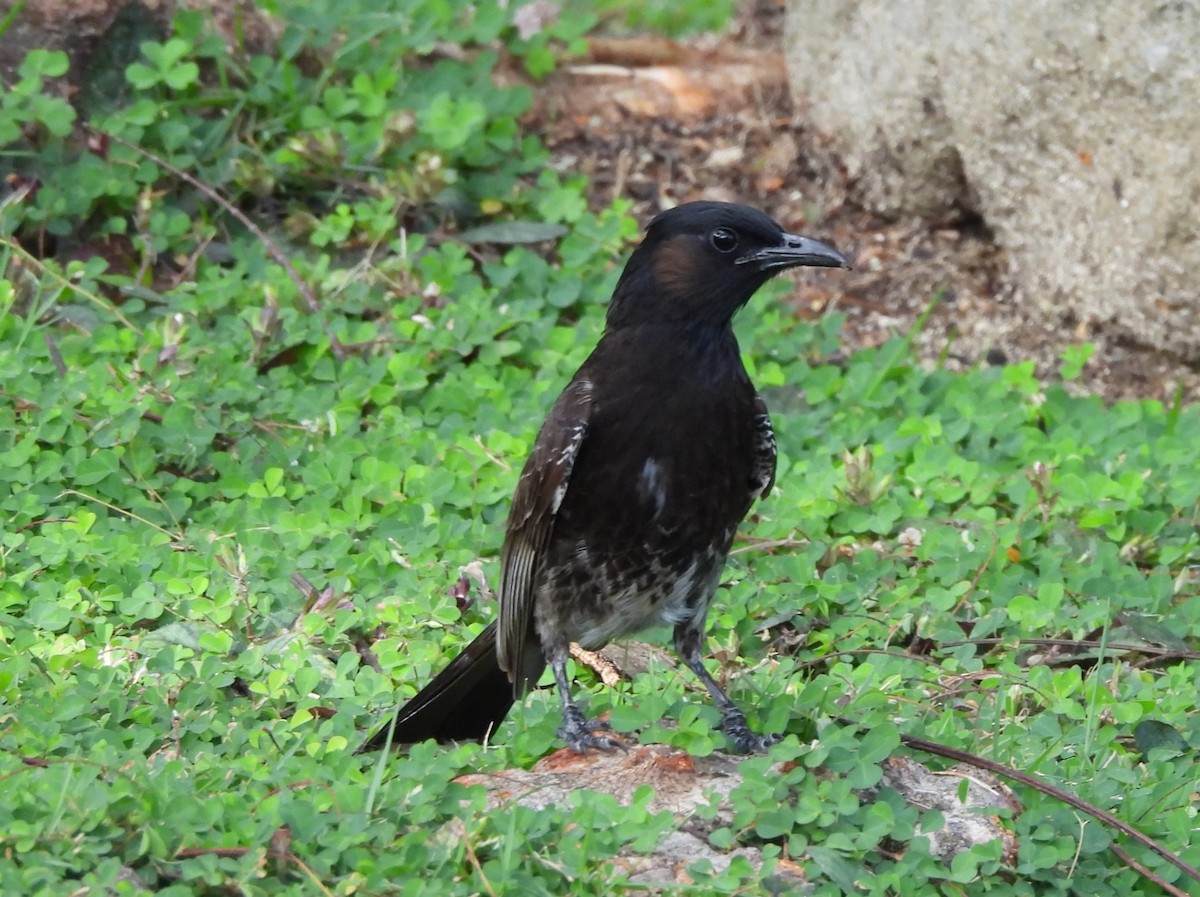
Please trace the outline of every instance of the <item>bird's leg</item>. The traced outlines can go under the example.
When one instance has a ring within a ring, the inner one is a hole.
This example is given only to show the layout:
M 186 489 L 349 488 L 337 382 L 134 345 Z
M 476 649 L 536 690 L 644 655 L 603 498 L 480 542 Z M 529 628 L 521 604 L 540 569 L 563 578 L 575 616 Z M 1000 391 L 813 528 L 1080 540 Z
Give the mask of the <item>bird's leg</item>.
M 756 734 L 749 728 L 745 715 L 725 692 L 705 668 L 700 650 L 704 622 L 702 618 L 677 625 L 674 634 L 676 650 L 684 664 L 701 680 L 713 698 L 722 716 L 721 731 L 725 733 L 735 753 L 761 752 L 782 739 L 782 734 Z
M 613 735 L 595 734 L 599 731 L 611 730 L 607 723 L 588 720 L 578 705 L 572 700 L 566 672 L 566 664 L 567 652 L 565 648 L 561 650 L 552 650 L 549 661 L 563 705 L 563 722 L 557 733 L 572 751 L 582 755 L 592 748 L 608 751 L 616 749 L 627 750 L 626 745 Z

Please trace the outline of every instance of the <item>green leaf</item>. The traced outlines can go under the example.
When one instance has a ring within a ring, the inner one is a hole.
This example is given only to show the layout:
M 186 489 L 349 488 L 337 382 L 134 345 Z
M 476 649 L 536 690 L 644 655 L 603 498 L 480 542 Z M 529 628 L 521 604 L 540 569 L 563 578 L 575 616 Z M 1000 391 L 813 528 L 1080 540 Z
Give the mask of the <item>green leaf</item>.
M 126 78 L 132 86 L 140 90 L 146 90 L 157 84 L 161 79 L 160 72 L 142 63 L 137 62 L 129 64 L 125 71 Z
M 899 733 L 895 725 L 888 723 L 882 723 L 871 726 L 864 734 L 859 745 L 858 756 L 859 762 L 864 765 L 880 764 L 893 754 L 900 746 L 900 740 Z
M 76 115 L 74 108 L 67 101 L 54 97 L 34 97 L 31 103 L 31 110 L 36 118 L 54 137 L 65 137 L 72 133 Z
M 25 57 L 18 69 L 18 73 L 21 78 L 35 78 L 40 79 L 61 77 L 67 73 L 69 65 L 68 55 L 64 51 L 58 50 L 32 49 Z
M 814 844 L 808 846 L 807 851 L 808 856 L 818 868 L 822 874 L 836 885 L 844 895 L 858 893 L 857 880 L 861 872 L 856 863 L 833 850 Z
M 1139 752 L 1145 757 L 1151 750 L 1160 749 L 1180 753 L 1189 753 L 1190 749 L 1187 742 L 1176 728 L 1164 722 L 1154 719 L 1144 719 L 1134 727 L 1134 742 Z
M 557 239 L 567 233 L 567 229 L 564 225 L 533 221 L 509 221 L 489 223 L 464 230 L 458 237 L 465 243 L 491 243 L 503 245 L 530 244 Z
M 166 72 L 163 80 L 171 89 L 180 90 L 192 86 L 199 80 L 199 67 L 196 63 L 188 61 L 174 66 Z

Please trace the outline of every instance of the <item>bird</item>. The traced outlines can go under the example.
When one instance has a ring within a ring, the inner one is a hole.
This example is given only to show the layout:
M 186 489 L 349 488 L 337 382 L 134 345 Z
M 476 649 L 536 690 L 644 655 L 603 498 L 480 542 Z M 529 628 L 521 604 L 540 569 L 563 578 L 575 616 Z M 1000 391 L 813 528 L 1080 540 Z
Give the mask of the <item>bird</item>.
M 699 200 L 672 207 L 653 218 L 618 279 L 599 342 L 551 406 L 516 485 L 502 543 L 498 617 L 415 696 L 386 719 L 359 750 L 435 739 L 441 742 L 484 740 L 550 668 L 563 706 L 559 736 L 576 754 L 626 747 L 605 722 L 589 720 L 572 696 L 566 665 L 572 641 L 592 650 L 653 625 L 671 625 L 676 653 L 709 692 L 721 714 L 721 729 L 734 753 L 761 752 L 783 736 L 752 732 L 745 715 L 704 667 L 702 653 L 707 615 L 736 531 L 756 499 L 767 497 L 775 483 L 776 443 L 767 407 L 748 377 L 732 327 L 733 317 L 772 276 L 794 266 L 849 268 L 846 259 L 830 245 L 787 232 L 768 215 L 747 205 Z

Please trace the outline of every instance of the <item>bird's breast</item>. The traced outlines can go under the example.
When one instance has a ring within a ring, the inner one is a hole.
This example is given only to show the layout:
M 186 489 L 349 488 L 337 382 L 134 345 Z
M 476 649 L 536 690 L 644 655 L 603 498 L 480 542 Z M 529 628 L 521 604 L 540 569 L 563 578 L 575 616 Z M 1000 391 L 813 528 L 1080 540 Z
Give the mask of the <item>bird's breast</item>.
M 560 625 L 570 627 L 576 640 L 593 646 L 656 622 L 675 624 L 704 613 L 717 585 L 735 530 L 749 508 L 755 468 L 755 395 L 738 361 L 737 376 L 714 378 L 711 371 L 650 370 L 625 378 L 619 389 L 601 382 L 593 383 L 594 410 L 546 549 L 538 591 L 539 616 L 560 605 L 570 608 Z

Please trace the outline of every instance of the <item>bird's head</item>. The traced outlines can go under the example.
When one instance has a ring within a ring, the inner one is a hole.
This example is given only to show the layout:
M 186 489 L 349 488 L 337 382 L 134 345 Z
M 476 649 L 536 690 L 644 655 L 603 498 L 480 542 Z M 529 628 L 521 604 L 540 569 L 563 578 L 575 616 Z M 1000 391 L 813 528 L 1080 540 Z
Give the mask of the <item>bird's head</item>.
M 646 324 L 685 323 L 727 325 L 736 311 L 771 277 L 788 267 L 849 267 L 846 259 L 833 248 L 815 240 L 785 232 L 778 223 L 760 211 L 744 205 L 716 202 L 691 202 L 661 213 L 649 224 L 645 238 L 631 256 L 618 283 L 607 316 L 609 328 Z

